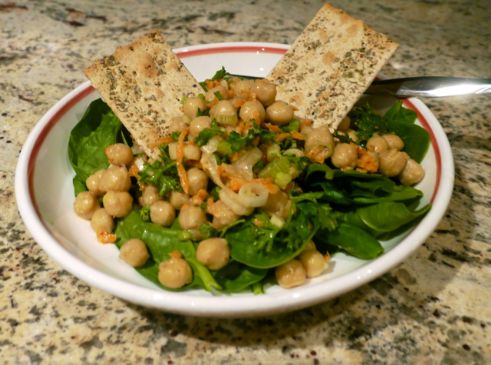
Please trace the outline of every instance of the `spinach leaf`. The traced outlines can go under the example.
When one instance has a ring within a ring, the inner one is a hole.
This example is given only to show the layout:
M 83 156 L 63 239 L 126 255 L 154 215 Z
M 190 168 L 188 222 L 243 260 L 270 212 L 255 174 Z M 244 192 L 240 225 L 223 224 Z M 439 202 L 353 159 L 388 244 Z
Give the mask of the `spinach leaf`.
M 334 169 L 325 164 L 312 163 L 306 168 L 305 180 L 308 180 L 311 176 L 312 175 L 316 173 L 322 173 L 325 180 L 332 180 L 334 177 Z
M 378 233 L 384 233 L 391 232 L 425 215 L 431 207 L 427 205 L 418 210 L 414 211 L 409 210 L 403 203 L 391 202 L 384 202 L 366 207 L 358 208 L 355 213 L 360 217 L 361 221 L 372 230 Z
M 96 171 L 107 167 L 109 164 L 103 150 L 109 145 L 117 142 L 122 126 L 119 120 L 105 103 L 100 98 L 91 103 L 81 119 L 75 127 L 71 130 L 68 146 L 68 154 L 70 163 L 76 174 L 74 181 L 75 191 L 76 193 L 84 190 L 85 180 Z
M 318 216 L 318 207 L 314 202 L 308 201 L 302 201 L 295 204 L 295 211 L 290 217 L 288 221 L 280 228 L 274 225 L 269 222 L 269 217 L 263 213 L 256 214 L 243 222 L 228 229 L 224 236 L 231 246 L 231 255 L 233 259 L 246 265 L 255 268 L 265 269 L 275 267 L 288 261 L 300 253 L 304 247 L 307 241 L 311 239 L 319 227 Z
M 405 202 L 407 203 L 419 199 L 423 196 L 423 193 L 419 190 L 409 186 L 395 185 L 392 192 L 380 196 L 368 193 L 364 194 L 357 190 L 357 195 L 352 197 L 353 202 L 357 204 L 372 204 L 384 202 L 389 202 L 394 201 Z
M 420 163 L 429 148 L 430 140 L 428 132 L 423 128 L 415 124 L 417 114 L 412 110 L 403 107 L 401 101 L 397 101 L 383 117 L 386 123 L 388 130 L 399 136 L 404 141 L 404 151 L 407 152 L 410 157 Z
M 390 128 L 391 123 L 401 123 L 410 125 L 415 123 L 417 115 L 414 111 L 407 108 L 404 108 L 402 102 L 398 100 L 392 106 L 384 115 L 383 119 L 384 118 Z
M 74 193 L 76 197 L 80 192 L 87 191 L 87 188 L 84 180 L 81 179 L 79 175 L 75 175 L 72 181 L 73 183 L 74 189 Z
M 369 233 L 357 226 L 343 222 L 339 224 L 335 231 L 328 233 L 327 242 L 332 245 L 336 246 L 350 255 L 361 259 L 368 260 L 373 259 L 379 256 L 384 252 L 383 248 L 377 239 L 376 239 Z
M 392 132 L 396 134 L 403 140 L 404 144 L 404 151 L 413 159 L 417 162 L 421 162 L 426 154 L 430 144 L 430 138 L 428 132 L 423 128 L 417 125 L 413 124 L 413 125 L 402 123 L 392 123 L 390 127 Z
M 264 278 L 268 272 L 268 270 L 249 267 L 240 263 L 233 261 L 216 273 L 215 278 L 226 291 L 232 293 L 245 291 L 248 288 L 264 279 Z
M 312 184 L 312 188 L 321 188 L 323 192 L 322 197 L 318 199 L 324 201 L 334 204 L 344 206 L 349 206 L 353 204 L 353 200 L 351 199 L 350 194 L 343 189 L 337 187 L 333 182 L 329 181 L 323 181 L 325 182 L 320 182 Z

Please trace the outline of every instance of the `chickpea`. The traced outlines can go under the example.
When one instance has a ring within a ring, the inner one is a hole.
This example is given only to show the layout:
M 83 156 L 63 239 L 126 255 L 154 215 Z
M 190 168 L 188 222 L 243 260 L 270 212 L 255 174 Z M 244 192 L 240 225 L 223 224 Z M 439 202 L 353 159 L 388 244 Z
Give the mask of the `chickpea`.
M 283 125 L 291 121 L 294 115 L 294 111 L 292 107 L 286 103 L 282 101 L 276 101 L 268 106 L 266 110 L 266 116 L 269 121 L 275 124 Z
M 196 145 L 192 144 L 186 144 L 184 148 L 184 159 L 187 160 L 193 160 L 197 161 L 200 160 L 201 156 L 201 152 L 200 148 Z
M 207 190 L 208 181 L 208 177 L 206 173 L 200 169 L 198 168 L 193 167 L 188 170 L 187 173 L 189 184 L 189 193 L 190 195 L 194 195 L 201 189 Z
M 170 259 L 161 262 L 159 266 L 158 279 L 161 284 L 166 287 L 173 289 L 177 289 L 182 287 L 192 282 L 192 272 L 191 268 L 187 262 L 183 258 L 179 257 L 171 257 Z
M 144 187 L 142 194 L 139 199 L 140 204 L 143 206 L 149 206 L 160 199 L 160 196 L 159 191 L 157 187 L 153 185 L 148 185 Z
M 114 222 L 112 217 L 108 214 L 104 208 L 98 208 L 92 216 L 91 221 L 91 226 L 94 231 L 98 234 L 102 232 L 111 233 L 114 228 Z
M 352 141 L 356 143 L 359 140 L 358 135 L 356 131 L 352 129 L 348 129 L 346 132 L 348 136 Z
M 230 86 L 233 96 L 246 99 L 250 99 L 251 98 L 254 86 L 254 80 L 249 80 L 235 79 L 231 81 Z
M 212 270 L 218 270 L 224 267 L 228 263 L 230 254 L 230 250 L 228 244 L 226 240 L 222 238 L 210 238 L 200 242 L 197 248 L 196 255 L 197 260 L 203 264 L 207 267 Z
M 116 165 L 129 165 L 133 160 L 133 154 L 131 149 L 128 145 L 121 143 L 118 143 L 107 146 L 104 151 L 106 156 L 111 164 Z
M 404 185 L 414 185 L 420 182 L 425 176 L 425 172 L 422 166 L 413 159 L 409 159 L 406 164 L 406 165 L 399 176 L 400 181 Z
M 355 168 L 357 161 L 357 146 L 353 144 L 342 143 L 338 143 L 335 147 L 334 152 L 331 158 L 333 165 L 339 168 Z
M 73 207 L 76 214 L 82 218 L 87 219 L 91 219 L 92 215 L 93 215 L 97 208 L 99 208 L 97 200 L 93 194 L 89 192 L 85 191 L 86 192 L 80 192 L 77 196 L 73 204 Z
M 233 104 L 230 100 L 221 100 L 211 108 L 210 113 L 211 118 L 216 120 L 218 124 L 225 125 L 229 125 L 233 126 L 236 125 L 238 119 L 237 116 L 237 111 Z
M 202 130 L 206 129 L 211 127 L 211 118 L 207 116 L 200 116 L 195 118 L 191 121 L 189 131 L 190 135 L 194 138 L 198 136 Z
M 187 142 L 184 146 L 184 160 L 199 160 L 201 157 L 201 152 L 200 148 L 196 145 L 188 143 Z M 177 159 L 177 155 L 178 143 L 174 142 L 169 144 L 169 156 L 172 160 L 176 160 Z
M 368 151 L 380 153 L 385 151 L 389 149 L 389 146 L 387 142 L 384 137 L 377 135 L 375 135 L 368 139 L 366 146 Z
M 119 257 L 128 264 L 133 267 L 140 267 L 144 265 L 149 258 L 149 254 L 147 248 L 145 244 L 142 240 L 138 239 L 130 239 L 124 243 L 121 247 Z
M 194 97 L 188 97 L 185 101 L 182 108 L 184 114 L 191 119 L 196 117 L 197 116 L 199 111 L 204 111 L 206 108 L 205 101 L 201 98 L 196 96 Z
M 351 120 L 350 120 L 349 116 L 345 116 L 347 117 L 344 117 L 339 125 L 338 124 L 337 130 L 343 132 L 345 132 L 349 130 L 351 124 Z
M 296 259 L 294 259 L 276 268 L 275 273 L 276 278 L 280 286 L 284 288 L 290 288 L 301 285 L 305 282 L 307 274 L 301 262 Z
M 316 128 L 303 128 L 302 133 L 305 137 L 305 150 L 308 155 L 311 152 L 315 149 L 322 155 L 322 161 L 329 157 L 331 157 L 334 151 L 334 139 L 327 125 Z
M 245 121 L 250 121 L 254 120 L 256 123 L 260 124 L 264 121 L 265 117 L 265 110 L 263 106 L 260 101 L 254 100 L 250 100 L 252 101 L 247 101 L 241 106 L 239 114 L 240 118 Z
M 238 219 L 238 215 L 235 214 L 222 200 L 218 200 L 213 204 L 213 208 L 209 208 L 209 213 L 213 215 L 213 219 L 212 224 L 215 228 L 222 228 L 234 222 Z
M 326 265 L 326 261 L 325 261 L 323 256 L 320 252 L 315 249 L 305 249 L 301 254 L 299 258 L 305 270 L 308 278 L 315 277 L 321 274 L 324 269 Z
M 152 222 L 164 226 L 170 226 L 173 222 L 175 218 L 175 210 L 173 206 L 168 202 L 161 200 L 159 200 L 151 204 L 150 209 L 150 217 Z
M 86 180 L 86 185 L 88 189 L 93 195 L 97 196 L 103 193 L 103 192 L 99 187 L 100 181 L 104 173 L 105 169 L 102 169 L 89 176 Z
M 382 136 L 384 138 L 387 143 L 389 148 L 399 150 L 399 151 L 403 149 L 404 147 L 404 143 L 402 139 L 398 136 L 395 134 L 386 134 Z
M 198 206 L 194 206 L 189 204 L 184 204 L 181 208 L 178 218 L 179 219 L 179 223 L 182 229 L 188 229 L 199 228 L 200 225 L 206 223 L 206 216 L 204 210 Z
M 223 85 L 219 85 L 210 89 L 206 92 L 205 97 L 206 102 L 211 103 L 215 100 L 219 100 L 221 99 L 217 98 L 217 92 L 221 97 L 223 99 L 228 99 L 229 95 L 227 87 L 226 89 Z
M 264 106 L 268 106 L 272 104 L 275 100 L 276 94 L 276 88 L 275 84 L 267 80 L 263 79 L 257 79 L 259 80 L 254 80 L 254 84 L 253 91 L 256 95 L 256 97 Z
M 307 242 L 304 248 L 304 251 L 311 250 L 317 250 L 317 248 L 315 244 L 312 240 L 311 240 Z
M 394 149 L 391 149 L 380 154 L 379 163 L 380 172 L 384 175 L 389 177 L 393 177 L 399 175 L 403 170 L 409 158 L 408 153 L 398 151 Z
M 190 124 L 191 118 L 186 115 L 183 114 L 183 115 L 172 117 L 169 124 L 170 127 L 168 131 L 169 134 L 175 132 L 180 132 Z
M 176 192 L 172 191 L 170 195 L 170 199 L 169 199 L 172 206 L 176 209 L 181 209 L 181 207 L 185 204 L 189 202 L 189 196 L 185 194 L 180 192 Z
M 104 171 L 100 179 L 99 184 L 99 189 L 104 192 L 111 191 L 128 191 L 131 186 L 131 179 L 127 169 L 123 166 L 116 166 L 112 165 Z
M 114 217 L 124 217 L 129 214 L 132 208 L 132 199 L 131 195 L 127 192 L 108 191 L 103 198 L 103 204 L 108 214 Z

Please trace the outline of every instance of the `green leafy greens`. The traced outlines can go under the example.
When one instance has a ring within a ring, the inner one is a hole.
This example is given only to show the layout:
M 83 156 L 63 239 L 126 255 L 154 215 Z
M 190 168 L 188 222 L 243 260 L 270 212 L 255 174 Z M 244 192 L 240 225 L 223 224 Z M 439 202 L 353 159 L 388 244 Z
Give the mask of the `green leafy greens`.
M 82 191 L 86 190 L 85 181 L 90 175 L 101 169 L 106 168 L 109 164 L 105 155 L 104 150 L 108 145 L 118 142 L 122 135 L 122 124 L 110 109 L 101 99 L 97 99 L 90 104 L 83 116 L 76 126 L 71 130 L 68 146 L 68 154 L 70 163 L 76 174 L 73 180 L 74 185 L 75 195 Z

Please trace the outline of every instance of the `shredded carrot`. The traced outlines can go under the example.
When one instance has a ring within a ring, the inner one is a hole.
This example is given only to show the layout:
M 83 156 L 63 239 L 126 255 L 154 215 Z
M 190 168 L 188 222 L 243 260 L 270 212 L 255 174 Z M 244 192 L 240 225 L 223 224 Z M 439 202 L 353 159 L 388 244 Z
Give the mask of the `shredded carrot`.
M 328 151 L 325 147 L 321 146 L 317 146 L 313 148 L 307 153 L 307 157 L 311 160 L 318 163 L 324 163 L 325 160 L 327 156 Z
M 238 160 L 241 156 L 241 153 L 239 152 L 234 152 L 230 157 L 230 161 L 234 162 Z
M 217 166 L 217 174 L 220 176 L 224 175 L 226 173 L 226 169 L 224 164 L 221 164 Z
M 293 131 L 292 130 L 291 135 L 294 139 L 300 140 L 304 140 L 305 139 L 303 135 L 299 132 L 297 131 Z
M 191 202 L 195 205 L 199 205 L 204 202 L 208 195 L 208 193 L 206 190 L 202 189 L 201 189 L 191 198 Z
M 211 214 L 213 214 L 212 212 L 214 211 L 215 203 L 213 197 L 208 197 L 207 201 L 206 202 L 207 212 Z
M 220 85 L 220 81 L 218 80 L 213 80 L 209 79 L 207 80 L 206 81 L 206 85 L 208 89 L 208 90 L 213 88 L 219 85 Z
M 358 152 L 357 167 L 364 170 L 368 172 L 372 172 L 373 173 L 378 171 L 379 167 L 379 161 L 377 157 L 374 153 L 371 153 L 359 147 Z
M 115 234 L 104 231 L 97 233 L 97 237 L 98 241 L 105 244 L 109 243 L 113 243 L 116 241 L 117 237 Z
M 209 102 L 208 106 L 210 109 L 214 106 L 220 101 L 215 97 L 214 99 Z
M 180 251 L 179 250 L 175 250 L 171 252 L 168 255 L 172 258 L 177 259 L 181 258 L 182 255 Z
M 139 171 L 138 167 L 134 164 L 132 164 L 129 169 L 128 171 L 129 175 L 130 176 L 137 177 L 139 172 Z
M 239 98 L 235 98 L 233 99 L 232 100 L 232 105 L 236 108 L 238 108 L 242 106 L 246 101 L 245 99 Z
M 156 148 L 160 147 L 160 145 L 174 142 L 174 141 L 173 137 L 169 136 L 162 136 L 164 137 L 160 137 L 156 142 L 150 144 L 149 146 L 152 148 Z
M 231 177 L 227 184 L 230 189 L 235 192 L 239 191 L 242 186 L 247 182 L 246 180 L 239 177 Z
M 301 129 L 305 127 L 311 126 L 312 124 L 312 120 L 306 119 L 302 119 L 300 122 L 300 127 Z
M 290 133 L 289 133 L 283 132 L 285 133 L 280 133 L 276 135 L 276 140 L 277 142 L 281 142 L 290 137 L 291 136 Z
M 246 132 L 252 127 L 252 123 L 248 121 L 240 120 L 236 127 L 236 132 L 243 135 Z
M 262 178 L 259 178 L 254 180 L 254 182 L 256 182 L 262 185 L 267 189 L 270 194 L 274 194 L 278 192 L 279 191 L 279 187 L 275 184 L 273 182 L 271 178 L 267 178 L 263 179 Z
M 251 180 L 247 180 L 233 175 L 227 183 L 227 185 L 233 192 L 238 192 L 243 185 L 247 183 L 255 183 L 259 184 L 263 186 L 267 189 L 270 194 L 274 194 L 279 191 L 279 187 L 275 184 L 274 184 L 270 178 L 264 179 L 260 178 Z
M 180 179 L 181 185 L 185 193 L 188 194 L 189 192 L 189 182 L 187 174 L 183 164 L 185 143 L 184 142 L 185 138 L 189 131 L 189 128 L 184 128 L 180 134 L 178 139 L 178 143 L 176 156 L 177 158 L 176 162 L 178 173 Z
M 277 132 L 281 132 L 281 130 L 278 126 L 268 123 L 264 123 L 265 127 L 271 131 L 276 133 Z

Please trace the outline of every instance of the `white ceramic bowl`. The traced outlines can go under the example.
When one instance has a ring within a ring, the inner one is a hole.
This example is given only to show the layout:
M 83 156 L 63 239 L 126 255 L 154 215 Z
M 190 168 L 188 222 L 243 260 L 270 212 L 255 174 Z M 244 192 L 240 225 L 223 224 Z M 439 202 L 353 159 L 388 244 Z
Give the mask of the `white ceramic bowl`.
M 426 240 L 443 216 L 452 193 L 454 175 L 453 160 L 448 141 L 438 121 L 424 104 L 416 99 L 408 99 L 403 104 L 417 112 L 420 125 L 427 129 L 431 137 L 431 147 L 423 162 L 426 173 L 424 180 L 417 187 L 424 192 L 424 201 L 433 203 L 432 209 L 415 228 L 401 236 L 383 243 L 386 253 L 374 261 L 363 261 L 341 254 L 333 255 L 332 270 L 298 288 L 286 290 L 279 287 L 272 287 L 263 295 L 244 294 L 216 295 L 200 290 L 181 292 L 170 292 L 163 290 L 141 276 L 118 258 L 118 249 L 113 245 L 105 245 L 98 243 L 87 221 L 78 218 L 73 212 L 72 205 L 74 197 L 72 183 L 73 172 L 67 158 L 67 145 L 70 131 L 78 121 L 90 102 L 100 96 L 87 81 L 67 95 L 49 110 L 34 127 L 23 147 L 17 166 L 15 183 L 17 203 L 23 220 L 34 238 L 52 259 L 72 274 L 89 284 L 130 302 L 183 314 L 214 317 L 240 317 L 260 315 L 294 310 L 321 302 L 342 294 L 374 279 L 401 262 Z M 198 80 L 202 80 L 210 76 L 223 65 L 231 73 L 259 76 L 265 76 L 287 49 L 287 45 L 264 43 L 219 43 L 182 48 L 175 51 Z

